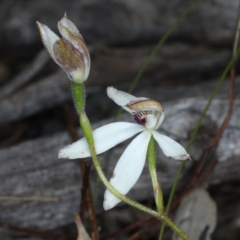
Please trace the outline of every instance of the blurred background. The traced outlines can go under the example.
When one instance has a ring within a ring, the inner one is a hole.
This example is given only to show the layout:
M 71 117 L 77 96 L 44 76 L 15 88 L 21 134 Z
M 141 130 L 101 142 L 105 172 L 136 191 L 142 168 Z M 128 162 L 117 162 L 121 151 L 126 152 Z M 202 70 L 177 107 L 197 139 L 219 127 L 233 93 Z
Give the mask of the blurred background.
M 71 86 L 65 74 L 50 58 L 43 46 L 36 25 L 36 21 L 46 24 L 58 35 L 57 23 L 66 12 L 70 20 L 74 22 L 85 39 L 91 55 L 91 73 L 86 83 L 87 99 L 86 110 L 94 128 L 113 121 L 118 109 L 106 95 L 106 86 L 113 86 L 124 91 L 128 90 L 140 69 L 160 39 L 193 2 L 189 0 L 136 1 L 112 0 L 40 0 L 0 0 L 0 240 L 15 240 L 76 239 L 76 230 L 73 214 L 79 211 L 81 195 L 82 178 L 78 161 L 58 160 L 57 155 L 61 148 L 82 136 L 78 123 L 77 115 L 72 103 Z M 156 54 L 141 77 L 133 92 L 137 97 L 147 97 L 160 101 L 165 109 L 166 118 L 160 131 L 186 146 L 210 95 L 231 57 L 238 20 L 239 1 L 202 0 L 177 27 Z M 200 235 L 193 240 L 213 239 L 220 240 L 230 239 L 235 240 L 240 239 L 240 191 L 239 186 L 240 128 L 239 124 L 240 112 L 239 107 L 240 81 L 236 73 L 235 98 L 231 120 L 204 164 L 200 166 L 203 150 L 208 148 L 215 137 L 228 111 L 230 76 L 228 75 L 211 106 L 190 151 L 193 161 L 186 164 L 177 191 L 176 199 L 181 200 L 180 196 L 193 192 L 196 187 L 206 188 L 209 200 L 213 206 L 198 204 L 210 214 L 213 220 L 197 219 L 204 225 L 197 230 Z M 91 175 L 91 185 L 102 239 L 111 239 L 103 236 L 116 232 L 148 216 L 123 204 L 105 213 L 102 207 L 104 188 L 97 180 L 96 174 L 92 166 Z M 159 150 L 157 168 L 166 203 L 179 164 L 164 157 Z M 155 208 L 150 177 L 146 166 L 142 175 L 135 187 L 129 193 L 130 197 L 150 207 Z M 112 239 L 157 239 L 160 223 L 147 221 L 129 232 L 115 235 Z M 105 157 L 101 157 L 105 173 L 110 177 L 117 160 L 127 145 L 124 143 L 115 148 Z M 120 119 L 133 122 L 132 117 L 124 113 Z M 172 239 L 172 232 L 166 228 L 165 239 Z M 90 230 L 87 213 L 83 222 L 89 232 Z M 188 192 L 187 184 L 193 183 Z M 176 207 L 171 216 L 174 220 Z M 235 64 L 237 74 L 239 64 Z M 201 173 L 193 171 L 200 168 Z M 211 209 L 216 207 L 217 212 Z

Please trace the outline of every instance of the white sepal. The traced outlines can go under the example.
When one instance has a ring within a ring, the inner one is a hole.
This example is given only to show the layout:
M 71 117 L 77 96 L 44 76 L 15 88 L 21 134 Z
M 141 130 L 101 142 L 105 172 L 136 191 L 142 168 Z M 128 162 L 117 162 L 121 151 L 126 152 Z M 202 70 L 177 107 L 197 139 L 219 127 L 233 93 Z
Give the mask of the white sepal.
M 144 97 L 138 98 L 130 94 L 116 89 L 117 88 L 112 87 L 108 87 L 107 89 L 107 93 L 108 97 L 112 99 L 116 104 L 122 107 L 127 111 L 131 113 L 135 112 L 126 106 L 126 105 L 132 102 L 143 100 L 149 99 Z
M 45 25 L 38 22 L 37 21 L 37 25 L 39 29 L 42 40 L 43 43 L 45 47 L 54 61 L 58 64 L 58 62 L 56 60 L 53 49 L 54 45 L 56 42 L 56 41 L 60 39 L 49 27 Z
M 97 154 L 103 153 L 113 147 L 145 129 L 144 127 L 137 124 L 124 122 L 119 122 L 115 123 L 111 123 L 103 126 L 93 131 L 94 140 L 95 142 L 95 146 Z M 89 157 L 90 155 L 89 147 L 85 137 L 65 147 L 59 151 L 58 158 L 63 158 L 72 159 Z
M 90 56 L 87 47 L 83 38 L 79 31 L 73 22 L 68 19 L 66 13 L 65 13 L 63 18 L 58 22 L 58 28 L 63 38 L 64 39 L 65 39 L 73 45 L 75 49 L 76 49 L 82 54 L 84 63 L 82 71 L 83 71 L 83 76 L 84 80 L 82 81 L 85 81 L 88 77 L 90 69 Z
M 147 151 L 149 142 L 151 137 L 151 131 L 146 130 L 136 137 L 128 146 L 122 155 L 117 164 L 114 170 L 114 172 L 110 182 L 114 188 L 124 195 L 127 194 L 130 189 L 134 186 L 142 172 L 146 158 Z M 105 210 L 110 209 L 117 205 L 120 201 L 117 197 L 110 192 L 111 191 L 106 190 L 104 197 L 104 201 L 103 206 Z
M 183 161 L 191 158 L 190 157 L 190 156 L 182 146 L 174 140 L 166 136 L 161 134 L 154 130 L 152 130 L 152 133 L 154 138 L 157 142 L 159 146 L 162 150 L 164 154 L 168 157 L 173 159 L 177 161 Z
M 63 17 L 58 23 L 58 27 L 61 34 L 65 39 L 65 32 L 62 32 L 62 27 L 66 28 L 67 29 L 73 33 L 81 36 L 82 38 L 82 36 L 79 32 L 79 31 L 73 22 L 71 21 L 67 18 L 67 14 L 65 13 Z
M 112 99 L 116 104 L 123 107 L 124 106 L 128 104 L 132 101 L 137 99 L 136 97 L 132 95 L 122 91 L 115 89 L 117 88 L 112 87 L 108 87 L 107 89 L 107 93 L 108 97 Z

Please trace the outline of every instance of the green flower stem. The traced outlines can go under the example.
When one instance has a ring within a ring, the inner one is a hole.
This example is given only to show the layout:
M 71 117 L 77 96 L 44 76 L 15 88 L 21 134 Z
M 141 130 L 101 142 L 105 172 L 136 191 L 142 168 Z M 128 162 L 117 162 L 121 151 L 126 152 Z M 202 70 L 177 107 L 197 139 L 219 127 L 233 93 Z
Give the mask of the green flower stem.
M 152 210 L 138 203 L 133 201 L 125 196 L 121 194 L 110 184 L 102 170 L 101 166 L 98 160 L 94 145 L 94 139 L 93 137 L 91 125 L 87 116 L 84 110 L 83 109 L 80 113 L 80 125 L 87 140 L 94 165 L 99 176 L 99 177 L 108 190 L 112 193 L 122 201 L 130 205 L 131 206 L 136 208 L 157 218 L 161 220 L 166 224 L 177 234 L 184 240 L 190 240 L 188 236 L 180 229 L 166 216 L 165 215 Z
M 232 57 L 230 61 L 224 70 L 213 91 L 210 96 L 208 101 L 196 125 L 187 146 L 186 150 L 189 151 L 192 145 L 200 127 L 205 116 L 211 104 L 223 82 L 231 68 L 237 59 L 240 53 L 240 46 L 237 50 L 236 54 Z M 166 213 L 168 213 L 172 202 L 176 187 L 183 168 L 184 166 L 184 161 L 179 167 L 176 174 L 167 205 L 166 209 Z M 161 228 L 161 232 L 160 235 L 159 240 L 161 240 L 163 235 L 164 229 L 164 223 Z
M 161 213 L 161 214 L 146 207 L 138 203 L 133 201 L 125 196 L 119 193 L 109 182 L 105 176 L 103 172 L 96 153 L 94 145 L 94 141 L 91 124 L 86 114 L 85 109 L 85 92 L 83 84 L 79 84 L 73 83 L 72 86 L 73 98 L 75 106 L 79 116 L 80 125 L 82 129 L 88 143 L 93 162 L 99 177 L 108 190 L 116 196 L 122 201 L 132 206 L 161 220 L 173 230 L 177 234 L 184 240 L 190 240 L 187 235 L 172 222 L 168 217 Z
M 78 114 L 80 115 L 81 111 L 85 109 L 85 88 L 83 84 L 78 84 L 74 82 L 72 84 L 72 95 L 73 93 L 74 104 Z
M 164 207 L 163 200 L 163 196 L 162 192 L 161 187 L 158 181 L 156 167 L 156 145 L 155 141 L 153 137 L 151 137 L 149 144 L 147 153 L 148 163 L 150 173 L 152 181 L 154 193 L 156 205 L 159 213 L 163 213 Z
M 145 212 L 159 218 L 159 217 L 158 213 L 129 199 L 123 195 L 121 194 L 110 184 L 102 170 L 101 166 L 98 160 L 94 145 L 94 138 L 93 138 L 91 125 L 85 111 L 80 112 L 80 125 L 86 138 L 89 145 L 90 151 L 94 165 L 99 176 L 101 180 L 110 192 L 111 192 L 120 199 L 128 204 Z
M 178 168 L 177 172 L 175 176 L 174 182 L 172 187 L 168 201 L 166 209 L 166 214 L 169 212 L 173 197 L 175 192 L 179 177 L 180 177 L 182 170 L 184 166 L 184 162 L 182 162 Z M 165 226 L 164 222 L 161 227 L 159 238 L 159 240 L 162 240 L 165 227 Z

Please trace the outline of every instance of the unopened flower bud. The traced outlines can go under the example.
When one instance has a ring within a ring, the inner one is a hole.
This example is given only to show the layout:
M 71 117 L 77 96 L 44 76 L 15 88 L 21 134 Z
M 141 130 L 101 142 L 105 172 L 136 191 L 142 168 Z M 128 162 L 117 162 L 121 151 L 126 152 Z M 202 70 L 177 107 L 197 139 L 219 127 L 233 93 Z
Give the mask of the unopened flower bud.
M 54 61 L 66 72 L 70 80 L 79 84 L 81 84 L 87 80 L 89 74 L 90 68 L 90 56 L 87 47 L 83 38 L 74 24 L 69 20 L 65 14 L 58 24 L 58 28 L 62 36 L 62 40 L 50 29 L 45 25 L 38 22 L 37 23 L 43 43 L 45 47 Z

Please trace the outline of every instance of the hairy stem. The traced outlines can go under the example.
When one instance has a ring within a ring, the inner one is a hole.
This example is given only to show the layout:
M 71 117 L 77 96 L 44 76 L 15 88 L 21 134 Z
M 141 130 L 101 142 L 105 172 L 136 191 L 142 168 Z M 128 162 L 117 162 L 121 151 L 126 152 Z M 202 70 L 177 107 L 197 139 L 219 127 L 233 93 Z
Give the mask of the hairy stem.
M 155 141 L 153 137 L 151 137 L 149 144 L 147 153 L 148 163 L 150 174 L 151 176 L 154 193 L 155 200 L 158 212 L 161 213 L 163 213 L 164 206 L 163 203 L 163 196 L 160 184 L 159 184 L 157 176 L 156 163 L 156 145 Z
M 74 82 L 72 84 L 72 91 L 74 103 L 76 109 L 78 114 L 80 114 L 82 110 L 85 110 L 85 88 L 83 84 L 78 84 Z
M 91 125 L 87 116 L 84 110 L 83 109 L 80 113 L 80 125 L 87 140 L 92 158 L 93 163 L 99 176 L 99 177 L 108 190 L 112 193 L 122 201 L 132 206 L 161 220 L 167 225 L 177 234 L 184 240 L 190 240 L 188 236 L 169 219 L 168 217 L 161 213 L 159 213 L 148 208 L 138 203 L 133 201 L 120 193 L 110 184 L 102 170 L 101 166 L 98 160 L 94 145 L 94 140 Z

